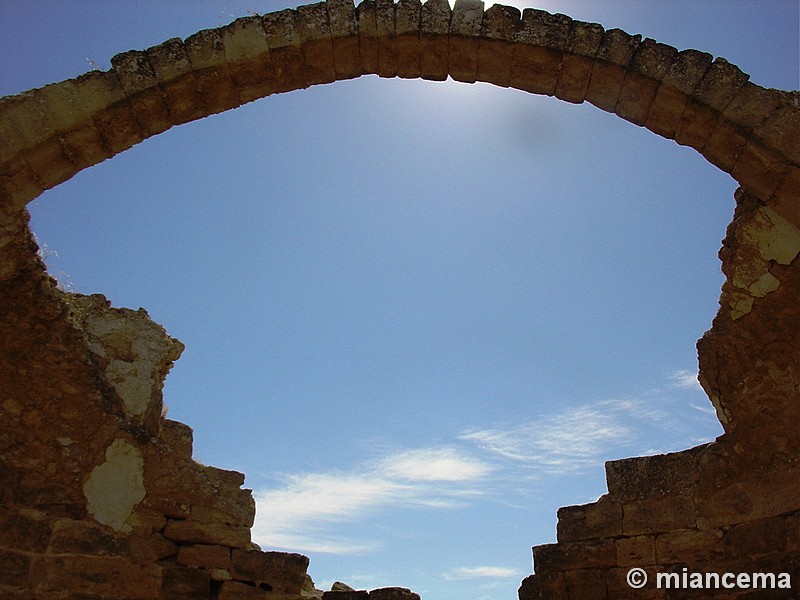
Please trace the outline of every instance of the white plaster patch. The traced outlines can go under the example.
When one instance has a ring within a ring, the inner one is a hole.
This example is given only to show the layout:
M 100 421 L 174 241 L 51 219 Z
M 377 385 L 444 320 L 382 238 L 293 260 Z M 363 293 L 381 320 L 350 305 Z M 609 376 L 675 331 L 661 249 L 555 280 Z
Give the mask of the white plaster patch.
M 118 531 L 129 532 L 131 528 L 127 521 L 136 505 L 144 498 L 146 492 L 144 487 L 143 470 L 144 463 L 140 451 L 124 440 L 116 439 L 106 450 L 106 461 L 95 468 L 82 488 L 87 499 L 87 510 L 97 521 Z

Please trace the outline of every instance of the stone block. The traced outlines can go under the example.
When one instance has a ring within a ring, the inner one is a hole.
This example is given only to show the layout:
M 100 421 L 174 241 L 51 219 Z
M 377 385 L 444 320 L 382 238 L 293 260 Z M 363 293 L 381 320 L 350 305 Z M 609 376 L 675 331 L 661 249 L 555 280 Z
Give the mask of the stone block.
M 129 550 L 126 536 L 117 536 L 111 529 L 92 522 L 62 519 L 54 523 L 52 536 L 48 549 L 48 554 L 78 554 L 104 556 L 120 556 L 126 554 Z
M 8 141 L 3 144 L 8 144 L 10 148 L 3 153 L 7 160 L 26 148 L 32 147 L 45 141 L 53 135 L 53 127 L 47 111 L 47 106 L 42 104 L 43 99 L 40 90 L 30 90 L 18 95 L 4 98 L 0 104 L 0 120 L 3 124 L 4 132 L 10 134 Z
M 395 39 L 397 54 L 396 76 L 404 78 L 418 78 L 420 73 L 420 33 L 422 6 L 420 0 L 399 0 L 395 9 Z
M 34 591 L 45 594 L 66 593 L 66 597 L 74 598 L 81 594 L 88 594 L 103 598 L 119 598 L 123 589 L 125 600 L 149 600 L 159 596 L 159 589 L 161 568 L 157 565 L 141 565 L 119 557 L 70 556 L 38 557 L 32 562 L 29 578 Z
M 786 548 L 787 534 L 786 519 L 782 517 L 774 517 L 743 523 L 732 527 L 725 533 L 724 540 L 725 553 L 728 558 L 736 559 L 753 558 L 774 553 L 784 554 Z
M 268 50 L 267 37 L 262 24 L 262 18 L 254 15 L 239 18 L 220 29 L 226 61 L 229 65 L 233 63 L 244 63 L 254 61 L 262 61 L 268 57 Z
M 606 571 L 606 576 L 607 594 L 609 599 L 618 600 L 665 600 L 664 590 L 656 588 L 655 584 L 658 567 L 643 565 L 634 565 L 644 570 L 647 576 L 648 583 L 643 588 L 637 589 L 631 587 L 628 583 L 628 573 L 632 567 L 613 568 Z
M 0 585 L 4 585 L 14 587 L 23 587 L 27 584 L 31 563 L 30 554 L 18 551 L 0 547 Z
M 362 71 L 363 73 L 376 74 L 379 72 L 379 46 L 376 17 L 376 6 L 374 0 L 364 0 L 358 4 L 356 11 L 356 15 L 359 39 L 359 47 Z
M 230 76 L 226 58 L 225 47 L 222 35 L 219 29 L 202 30 L 187 38 L 184 44 L 185 49 L 194 71 L 194 77 L 197 87 L 197 94 L 199 105 L 209 114 L 220 112 L 238 106 L 240 102 L 239 95 Z
M 375 12 L 376 28 L 378 43 L 378 74 L 382 77 L 395 77 L 397 65 L 397 51 L 395 33 L 395 4 L 394 0 L 375 0 Z
M 796 165 L 800 164 L 800 112 L 800 94 L 791 95 L 785 92 L 781 94 L 779 106 L 768 115 L 766 119 L 756 126 L 753 133 L 755 138 L 776 151 L 786 162 L 790 162 Z
M 160 434 L 161 441 L 169 447 L 169 452 L 175 454 L 183 459 L 191 459 L 193 451 L 193 431 L 191 427 L 182 423 L 168 419 L 163 419 L 161 422 L 162 426 Z
M 177 551 L 177 546 L 173 541 L 169 540 L 159 533 L 134 529 L 129 538 L 128 545 L 130 556 L 136 561 L 140 563 L 153 563 L 162 559 L 176 555 Z
M 794 553 L 800 553 L 800 511 L 786 517 L 786 537 L 787 543 L 786 548 L 787 552 Z
M 584 569 L 575 571 L 568 571 L 565 576 L 569 600 L 603 600 L 608 598 L 607 594 L 606 575 L 605 571 L 597 569 Z
M 275 597 L 266 590 L 246 583 L 235 581 L 227 581 L 222 583 L 216 600 L 270 600 Z
M 51 130 L 51 134 L 61 133 L 84 126 L 91 121 L 92 112 L 81 102 L 76 84 L 72 79 L 55 84 L 51 84 L 35 91 L 35 96 L 41 111 L 46 114 Z
M 233 579 L 255 583 L 259 585 L 266 584 L 276 593 L 292 593 L 299 594 L 305 582 L 309 559 L 303 555 L 277 552 L 264 552 L 256 550 L 240 549 L 233 549 L 231 557 L 231 565 L 230 572 Z
M 477 79 L 503 87 L 509 87 L 512 76 L 512 68 L 514 56 L 514 42 L 517 32 L 521 25 L 521 14 L 517 8 L 495 4 L 484 13 L 481 28 L 481 36 L 479 46 Z
M 722 112 L 738 94 L 742 87 L 746 84 L 749 77 L 723 59 L 717 58 L 706 72 L 694 91 L 675 134 L 675 140 L 680 144 L 702 150 L 713 133 Z
M 398 587 L 388 587 L 371 590 L 369 593 L 369 600 L 420 600 L 420 596 L 409 589 Z
M 305 78 L 308 85 L 312 85 L 332 82 L 336 80 L 336 76 L 333 52 L 333 45 L 328 14 L 325 2 L 297 7 L 296 12 L 296 28 L 302 42 L 302 50 L 305 63 Z
M 641 126 L 646 122 L 650 109 L 662 80 L 669 66 L 677 53 L 676 49 L 670 46 L 659 43 L 651 39 L 645 39 L 638 46 L 632 58 L 624 81 L 621 88 L 615 111 L 620 117 Z
M 185 566 L 212 569 L 229 570 L 231 562 L 231 548 L 225 546 L 205 545 L 194 545 L 190 546 L 183 546 L 178 549 L 178 554 L 176 562 Z
M 102 135 L 92 120 L 84 127 L 63 133 L 62 140 L 64 150 L 73 166 L 78 171 L 97 164 L 113 156 L 112 152 L 107 148 Z
M 28 509 L 13 509 L 5 507 L 0 507 L 0 546 L 36 553 L 44 553 L 48 544 L 52 527 L 46 514 Z
M 749 189 L 760 198 L 767 199 L 771 197 L 785 177 L 788 171 L 786 163 L 773 151 L 763 146 L 751 138 L 741 151 L 731 172 L 732 176 L 743 186 Z
M 718 112 L 724 111 L 748 81 L 750 77 L 737 67 L 727 62 L 724 58 L 718 57 L 713 62 L 702 78 L 693 92 L 693 98 L 698 102 Z
M 605 32 L 595 60 L 586 94 L 586 100 L 605 111 L 614 113 L 626 76 L 628 67 L 641 41 L 641 35 L 632 36 L 619 29 L 613 29 Z
M 718 112 L 692 98 L 687 104 L 674 135 L 675 142 L 682 145 L 691 147 L 699 151 L 703 149 L 716 128 L 716 124 L 720 117 Z
M 149 48 L 146 52 L 149 61 L 166 97 L 169 111 L 175 123 L 185 123 L 205 116 L 204 106 L 197 94 L 198 83 L 195 79 L 192 64 L 182 40 L 174 38 L 157 46 Z
M 420 30 L 420 57 L 419 66 L 421 78 L 436 81 L 445 81 L 448 75 L 449 45 L 448 35 L 452 13 L 450 5 L 448 0 L 427 0 L 422 7 Z
M 733 168 L 741 152 L 747 143 L 749 136 L 749 131 L 729 120 L 723 115 L 716 122 L 713 130 L 701 152 L 705 159 L 723 171 L 729 173 Z
M 652 131 L 670 140 L 674 137 L 687 104 L 691 95 L 711 65 L 711 55 L 694 50 L 686 50 L 678 53 L 665 74 L 652 106 L 645 126 Z
M 623 534 L 627 536 L 646 534 L 660 533 L 678 529 L 687 529 L 695 527 L 696 521 L 694 503 L 690 497 L 677 495 L 660 498 L 653 498 L 630 500 L 623 503 Z
M 573 541 L 622 536 L 622 506 L 620 502 L 601 498 L 598 502 L 583 505 L 563 507 L 558 509 L 558 516 L 557 533 L 559 541 Z
M 549 544 L 533 547 L 534 572 L 550 572 L 564 570 L 609 567 L 614 565 L 616 560 L 615 544 L 613 539 L 603 539 L 577 542 L 567 542 L 556 544 Z
M 515 37 L 510 86 L 525 91 L 553 96 L 557 87 L 563 52 L 566 47 L 572 20 L 563 15 L 553 15 L 545 11 L 526 8 L 522 15 L 521 23 Z
M 254 15 L 237 19 L 221 29 L 221 33 L 229 75 L 233 80 L 242 104 L 268 95 L 274 91 L 272 64 L 270 60 L 266 33 L 263 26 L 261 17 Z
M 563 572 L 555 572 L 553 573 L 536 573 L 525 578 L 522 582 L 518 591 L 518 596 L 519 600 L 546 600 L 552 598 L 568 598 L 566 584 L 566 580 Z
M 650 536 L 634 536 L 632 537 L 624 537 L 616 539 L 615 545 L 616 549 L 616 564 L 620 566 L 641 567 L 648 565 L 652 565 L 656 563 L 655 538 Z
M 450 27 L 449 60 L 449 74 L 454 80 L 470 83 L 474 83 L 477 79 L 479 40 L 484 10 L 484 3 L 480 0 L 456 0 L 453 9 Z
M 786 176 L 779 186 L 769 204 L 772 209 L 795 227 L 800 228 L 800 209 L 797 203 L 797 198 L 800 197 L 800 168 L 795 166 L 790 165 L 787 170 Z
M 323 593 L 322 600 L 367 600 L 370 596 L 369 592 L 362 590 L 351 590 L 347 591 L 341 590 L 335 591 L 327 591 Z
M 165 528 L 163 534 L 166 538 L 182 544 L 197 544 L 224 545 L 236 548 L 243 548 L 248 546 L 250 542 L 250 530 L 248 525 L 231 525 L 224 522 L 200 522 L 189 520 L 176 520 L 170 519 Z
M 163 567 L 163 576 L 160 591 L 152 597 L 161 600 L 192 600 L 210 597 L 211 579 L 209 571 L 176 565 Z
M 333 42 L 334 65 L 337 81 L 361 76 L 362 72 L 359 44 L 358 25 L 356 10 L 352 0 L 328 0 L 326 4 L 328 11 L 330 25 Z
M 274 80 L 273 85 L 276 92 L 283 92 L 308 87 L 305 62 L 302 47 L 302 42 L 296 21 L 297 13 L 293 10 L 284 10 L 270 13 L 263 16 L 263 25 L 269 46 Z
M 593 68 L 596 54 L 600 47 L 604 34 L 604 30 L 600 25 L 576 21 L 572 21 L 563 57 L 557 86 L 555 92 L 555 96 L 565 101 L 573 103 L 582 103 L 585 99 Z
M 656 557 L 657 563 L 662 565 L 680 563 L 696 563 L 720 559 L 724 557 L 722 530 L 708 530 L 686 529 L 666 533 L 656 536 Z
M 610 497 L 624 499 L 649 495 L 661 496 L 685 492 L 695 486 L 699 476 L 698 466 L 701 456 L 712 447 L 707 444 L 680 452 L 610 461 L 605 464 L 607 483 Z
M 32 148 L 24 150 L 21 154 L 36 178 L 45 189 L 49 189 L 71 178 L 78 171 L 70 160 L 62 142 L 57 136 L 52 136 Z

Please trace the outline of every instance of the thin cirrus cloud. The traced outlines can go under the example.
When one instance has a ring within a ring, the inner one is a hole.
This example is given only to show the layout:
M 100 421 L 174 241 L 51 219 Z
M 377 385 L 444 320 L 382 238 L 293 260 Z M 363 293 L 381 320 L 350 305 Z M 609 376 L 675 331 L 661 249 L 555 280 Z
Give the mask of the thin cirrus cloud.
M 653 390 L 642 399 L 610 399 L 574 406 L 527 422 L 464 431 L 449 446 L 403 450 L 357 465 L 353 469 L 284 476 L 278 486 L 256 492 L 257 514 L 253 535 L 255 541 L 267 546 L 302 551 L 337 554 L 370 552 L 380 547 L 380 540 L 357 540 L 336 536 L 340 526 L 360 522 L 379 511 L 410 509 L 450 510 L 467 507 L 477 496 L 488 497 L 486 490 L 504 489 L 502 481 L 518 483 L 544 477 L 571 476 L 602 465 L 606 460 L 682 449 L 713 439 L 719 426 L 712 411 L 686 402 L 685 393 L 696 394 L 696 377 L 688 371 L 678 371 L 669 377 L 669 388 L 678 394 L 659 389 Z M 500 577 L 504 571 L 499 567 L 465 567 L 451 572 L 454 577 Z
M 494 469 L 491 465 L 453 447 L 416 449 L 398 452 L 377 460 L 365 463 L 348 472 L 312 473 L 286 476 L 280 487 L 255 492 L 257 514 L 252 534 L 255 541 L 267 546 L 333 554 L 368 552 L 376 547 L 376 542 L 341 538 L 331 533 L 335 525 L 363 518 L 365 514 L 389 508 L 451 509 L 463 505 L 463 498 L 481 493 L 474 484 L 486 477 Z
M 481 566 L 477 567 L 461 567 L 451 570 L 444 574 L 444 579 L 449 580 L 474 579 L 487 579 L 516 578 L 520 576 L 520 572 L 516 569 L 503 567 L 491 566 Z
M 674 372 L 670 376 L 670 380 L 674 388 L 675 387 L 685 389 L 703 390 L 699 383 L 697 373 L 689 370 L 679 370 Z
M 576 407 L 560 413 L 506 428 L 475 429 L 466 431 L 458 437 L 462 440 L 476 444 L 481 450 L 512 461 L 521 462 L 540 469 L 544 474 L 574 472 L 596 464 L 608 458 L 609 453 L 622 446 L 628 446 L 636 438 L 637 422 L 642 419 L 655 420 L 663 416 L 662 412 L 638 400 L 606 400 Z

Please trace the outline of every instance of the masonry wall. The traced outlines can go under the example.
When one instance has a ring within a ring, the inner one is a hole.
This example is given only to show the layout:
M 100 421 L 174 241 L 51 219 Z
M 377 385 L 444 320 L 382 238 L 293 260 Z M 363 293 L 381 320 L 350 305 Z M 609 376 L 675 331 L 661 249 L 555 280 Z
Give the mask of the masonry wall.
M 713 326 L 698 343 L 700 379 L 726 431 L 716 442 L 671 455 L 614 461 L 607 465 L 608 493 L 596 503 L 559 510 L 558 543 L 534 548 L 535 573 L 521 584 L 519 599 L 708 598 L 709 592 L 654 589 L 655 572 L 787 572 L 797 594 L 800 583 L 800 360 L 800 281 L 797 256 L 800 250 L 800 112 L 797 93 L 763 89 L 726 61 L 559 15 L 458 0 L 452 10 L 446 0 L 367 0 L 355 8 L 350 0 L 333 1 L 237 20 L 229 25 L 112 58 L 112 68 L 0 100 L 0 392 L 0 597 L 14 599 L 286 599 L 319 596 L 306 576 L 307 557 L 260 551 L 249 542 L 255 506 L 240 474 L 198 464 L 191 459 L 191 429 L 162 417 L 161 384 L 183 347 L 142 311 L 111 308 L 103 297 L 63 294 L 46 274 L 27 227 L 26 202 L 75 174 L 167 129 L 272 94 L 372 73 L 387 77 L 483 81 L 576 102 L 586 101 L 697 151 L 740 183 L 736 211 L 719 255 L 726 278 Z M 722 591 L 712 594 L 720 598 L 788 598 L 787 592 Z M 625 580 L 631 566 L 644 568 L 652 582 L 636 591 Z

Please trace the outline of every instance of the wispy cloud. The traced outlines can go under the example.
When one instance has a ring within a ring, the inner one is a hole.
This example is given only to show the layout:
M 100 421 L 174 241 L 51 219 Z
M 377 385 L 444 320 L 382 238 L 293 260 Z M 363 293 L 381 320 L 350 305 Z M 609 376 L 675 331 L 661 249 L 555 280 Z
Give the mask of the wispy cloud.
M 333 524 L 356 520 L 371 512 L 389 508 L 451 509 L 461 505 L 465 496 L 480 493 L 470 485 L 485 477 L 493 469 L 490 465 L 454 448 L 445 447 L 406 450 L 360 465 L 353 470 L 285 476 L 280 487 L 256 491 L 257 516 L 252 535 L 256 542 L 267 546 L 313 552 L 342 553 L 366 552 L 374 548 L 373 542 L 336 538 L 325 532 Z
M 476 567 L 460 567 L 444 573 L 443 577 L 447 580 L 474 579 L 479 578 L 483 579 L 490 578 L 515 578 L 519 577 L 521 573 L 517 569 L 493 566 L 480 566 Z
M 677 370 L 672 373 L 669 378 L 673 387 L 684 389 L 694 389 L 699 391 L 703 391 L 698 380 L 697 373 L 689 370 Z
M 546 472 L 562 472 L 579 470 L 605 460 L 612 449 L 627 445 L 635 436 L 636 421 L 660 418 L 660 412 L 637 400 L 606 400 L 572 408 L 559 413 L 507 428 L 478 429 L 466 431 L 459 436 L 462 440 L 474 443 L 481 449 L 507 459 L 526 463 L 540 468 Z

